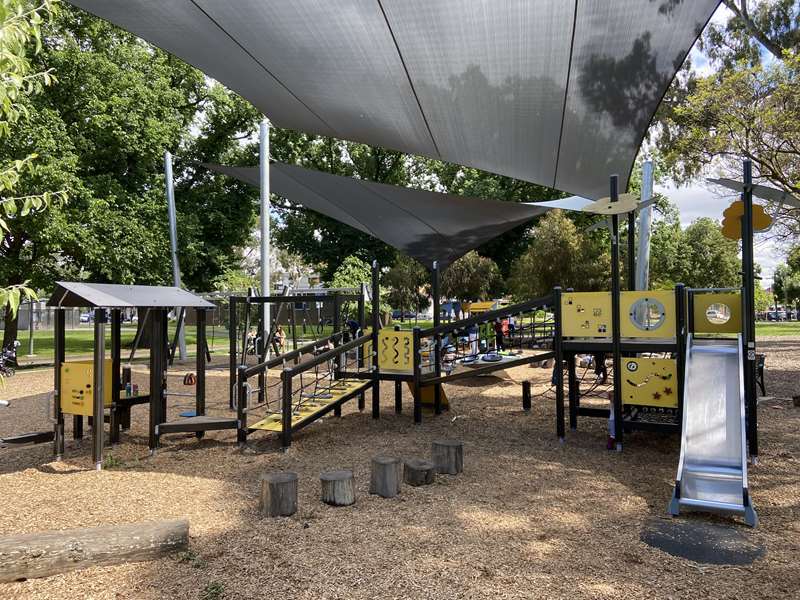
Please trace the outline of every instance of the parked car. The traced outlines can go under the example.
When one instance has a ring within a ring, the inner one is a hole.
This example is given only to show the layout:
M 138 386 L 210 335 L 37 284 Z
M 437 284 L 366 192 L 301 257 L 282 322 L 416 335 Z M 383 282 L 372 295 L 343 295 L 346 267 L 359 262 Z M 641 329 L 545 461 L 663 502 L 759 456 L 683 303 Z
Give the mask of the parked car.
M 79 321 L 81 323 L 88 323 L 92 322 L 93 316 L 92 318 L 92 314 L 87 312 L 88 313 L 84 313 L 80 314 Z

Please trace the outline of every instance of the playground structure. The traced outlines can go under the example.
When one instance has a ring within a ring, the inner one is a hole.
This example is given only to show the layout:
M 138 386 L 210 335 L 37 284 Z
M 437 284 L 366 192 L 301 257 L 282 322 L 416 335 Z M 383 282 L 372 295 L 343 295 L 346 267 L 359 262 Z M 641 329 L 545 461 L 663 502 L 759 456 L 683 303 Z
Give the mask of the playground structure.
M 149 405 L 149 446 L 152 453 L 158 448 L 160 436 L 167 433 L 194 432 L 201 438 L 204 431 L 237 427 L 234 419 L 206 417 L 205 412 L 206 326 L 205 311 L 214 308 L 212 304 L 179 288 L 156 286 L 136 286 L 58 282 L 48 305 L 57 309 L 55 321 L 54 418 L 54 453 L 59 461 L 64 452 L 64 420 L 66 415 L 73 416 L 73 438 L 83 438 L 83 420 L 86 416 L 92 431 L 93 462 L 98 470 L 102 467 L 104 442 L 104 423 L 109 422 L 111 444 L 119 441 L 120 431 L 129 428 L 131 408 L 137 405 Z M 174 307 L 191 308 L 196 311 L 197 340 L 195 393 L 167 391 L 166 375 L 169 355 L 168 314 Z M 122 393 L 130 381 L 130 369 L 123 370 L 121 364 L 121 310 L 131 308 L 145 308 L 147 315 L 142 324 L 147 323 L 150 349 L 149 360 L 150 393 L 146 394 Z M 94 309 L 94 347 L 92 361 L 66 361 L 64 308 L 85 307 Z M 167 421 L 167 397 L 176 394 L 194 396 L 196 409 L 195 416 L 177 421 Z M 110 358 L 106 358 L 105 337 L 109 314 L 111 334 Z

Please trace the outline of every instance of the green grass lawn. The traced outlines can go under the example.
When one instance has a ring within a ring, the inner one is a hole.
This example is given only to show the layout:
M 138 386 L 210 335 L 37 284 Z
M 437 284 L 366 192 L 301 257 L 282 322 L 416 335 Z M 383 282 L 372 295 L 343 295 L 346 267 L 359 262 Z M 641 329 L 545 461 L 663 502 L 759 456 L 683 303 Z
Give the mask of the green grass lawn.
M 756 327 L 757 336 L 800 336 L 800 321 L 792 321 L 790 322 L 757 322 Z

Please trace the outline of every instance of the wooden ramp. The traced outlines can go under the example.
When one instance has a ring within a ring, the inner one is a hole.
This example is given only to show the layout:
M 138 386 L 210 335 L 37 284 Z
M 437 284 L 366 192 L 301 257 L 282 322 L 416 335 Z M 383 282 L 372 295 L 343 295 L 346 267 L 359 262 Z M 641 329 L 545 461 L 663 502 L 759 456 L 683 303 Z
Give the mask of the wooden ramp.
M 157 426 L 157 435 L 174 433 L 197 432 L 232 429 L 236 429 L 238 424 L 236 418 L 226 417 L 202 416 L 197 416 L 180 419 L 176 421 L 166 422 L 162 423 Z
M 355 379 L 340 379 L 331 389 L 321 390 L 314 396 L 304 397 L 299 407 L 292 413 L 292 429 L 296 430 L 309 424 L 366 389 L 373 383 L 369 380 Z M 283 428 L 281 414 L 271 414 L 260 421 L 248 426 L 249 430 L 260 430 L 281 433 Z

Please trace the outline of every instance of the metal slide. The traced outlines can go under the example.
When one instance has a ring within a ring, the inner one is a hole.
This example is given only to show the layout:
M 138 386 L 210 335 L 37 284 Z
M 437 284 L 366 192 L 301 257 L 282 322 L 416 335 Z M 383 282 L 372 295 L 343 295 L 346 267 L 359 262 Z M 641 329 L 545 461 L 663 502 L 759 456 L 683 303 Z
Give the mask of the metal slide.
M 681 451 L 675 488 L 668 512 L 677 516 L 682 508 L 738 514 L 743 515 L 748 526 L 755 527 L 758 520 L 751 503 L 748 490 L 742 344 L 741 335 L 736 339 L 712 339 L 694 340 L 690 333 L 687 342 L 687 356 L 684 391 Z

